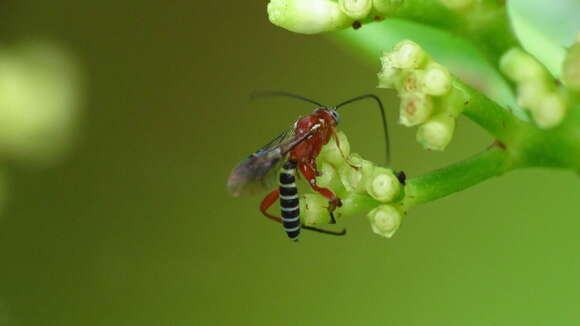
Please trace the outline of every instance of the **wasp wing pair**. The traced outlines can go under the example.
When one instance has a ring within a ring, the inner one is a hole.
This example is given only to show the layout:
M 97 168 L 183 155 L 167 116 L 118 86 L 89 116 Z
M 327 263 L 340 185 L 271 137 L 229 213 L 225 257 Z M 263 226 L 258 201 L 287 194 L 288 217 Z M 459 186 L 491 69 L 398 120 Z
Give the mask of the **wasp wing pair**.
M 316 125 L 307 133 L 302 136 L 296 136 L 293 128 L 289 128 L 240 163 L 231 173 L 228 180 L 228 190 L 233 196 L 237 197 L 243 194 L 254 194 L 264 190 L 274 188 L 276 181 L 276 173 L 286 157 L 293 149 L 311 136 L 317 128 Z

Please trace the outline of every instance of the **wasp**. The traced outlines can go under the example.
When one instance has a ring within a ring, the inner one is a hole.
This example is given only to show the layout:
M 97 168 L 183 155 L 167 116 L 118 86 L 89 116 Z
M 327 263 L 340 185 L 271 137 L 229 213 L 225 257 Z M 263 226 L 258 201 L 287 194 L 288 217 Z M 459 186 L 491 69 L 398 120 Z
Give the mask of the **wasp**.
M 334 231 L 301 224 L 300 219 L 299 197 L 296 181 L 299 172 L 312 189 L 328 199 L 329 203 L 328 209 L 332 224 L 336 223 L 333 212 L 338 207 L 342 206 L 341 199 L 330 189 L 318 186 L 315 178 L 320 175 L 316 165 L 316 159 L 324 145 L 334 138 L 338 146 L 339 142 L 336 132 L 340 119 L 338 109 L 348 104 L 365 99 L 372 99 L 376 101 L 380 110 L 386 144 L 386 150 L 387 162 L 389 158 L 389 145 L 386 118 L 382 103 L 376 95 L 368 94 L 355 97 L 333 106 L 326 106 L 302 96 L 286 92 L 262 92 L 253 94 L 252 98 L 262 97 L 283 96 L 301 100 L 317 106 L 312 113 L 299 118 L 292 127 L 286 130 L 241 162 L 232 172 L 228 180 L 228 188 L 231 194 L 236 197 L 242 194 L 255 192 L 274 187 L 272 180 L 275 175 L 274 171 L 279 171 L 279 187 L 273 190 L 261 201 L 260 210 L 265 217 L 282 224 L 287 235 L 291 240 L 298 241 L 301 228 L 322 233 L 334 235 L 346 235 L 346 230 Z M 278 200 L 280 200 L 281 218 L 268 213 L 268 209 Z M 359 167 L 351 165 L 355 169 Z

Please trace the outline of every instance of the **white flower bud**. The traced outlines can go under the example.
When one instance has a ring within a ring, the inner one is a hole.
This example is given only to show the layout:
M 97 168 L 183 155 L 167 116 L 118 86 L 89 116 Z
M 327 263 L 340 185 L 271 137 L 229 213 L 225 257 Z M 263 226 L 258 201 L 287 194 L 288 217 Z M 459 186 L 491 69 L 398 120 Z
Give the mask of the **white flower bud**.
M 538 104 L 531 107 L 532 115 L 535 121 L 539 127 L 545 129 L 554 127 L 560 124 L 564 118 L 567 110 L 566 104 L 562 98 L 556 93 L 551 93 L 540 98 Z
M 403 40 L 396 45 L 393 52 L 391 57 L 393 64 L 396 68 L 405 69 L 414 69 L 418 68 L 425 63 L 428 57 L 424 51 L 419 45 L 414 42 L 408 40 Z
M 335 168 L 329 163 L 325 161 L 323 161 L 317 164 L 317 168 L 320 173 L 320 176 L 316 177 L 316 181 L 318 186 L 330 189 L 337 194 L 344 191 L 344 188 L 340 181 L 340 178 Z
M 375 167 L 373 172 L 371 176 L 367 179 L 366 184 L 366 189 L 370 196 L 379 201 L 384 202 L 391 202 L 399 195 L 401 186 L 399 181 L 394 174 L 392 170 L 380 167 Z
M 402 218 L 400 211 L 396 208 L 390 205 L 381 205 L 370 212 L 368 216 L 373 232 L 379 235 L 387 238 L 391 238 L 400 226 Z
M 517 85 L 517 104 L 524 108 L 530 108 L 538 103 L 540 99 L 550 93 L 548 86 L 543 80 L 533 80 L 522 82 Z
M 347 192 L 352 192 L 361 193 L 366 192 L 365 186 L 368 178 L 372 173 L 375 165 L 371 162 L 363 159 L 357 154 L 352 153 L 349 157 L 348 161 L 355 167 L 353 167 L 347 164 L 341 167 L 339 171 L 340 178 Z
M 531 56 L 519 48 L 512 48 L 503 55 L 500 60 L 500 70 L 512 80 L 518 82 L 522 82 L 537 79 L 546 79 L 547 74 L 543 66 L 539 63 Z
M 417 140 L 425 149 L 432 150 L 436 150 L 440 151 L 444 150 L 451 140 L 453 136 L 455 125 L 455 119 L 446 114 L 440 114 L 435 116 L 419 127 L 417 134 Z
M 329 0 L 271 0 L 267 7 L 269 18 L 273 24 L 294 32 L 306 34 L 313 34 L 341 29 L 348 26 L 352 23 L 352 19 L 346 15 L 339 9 L 338 4 Z
M 347 15 L 352 19 L 357 20 L 365 18 L 370 12 L 372 8 L 372 0 L 338 0 L 339 8 Z
M 426 67 L 424 74 L 422 76 L 422 88 L 427 94 L 436 96 L 440 96 L 448 93 L 451 87 L 451 78 L 447 68 L 435 62 L 429 62 Z

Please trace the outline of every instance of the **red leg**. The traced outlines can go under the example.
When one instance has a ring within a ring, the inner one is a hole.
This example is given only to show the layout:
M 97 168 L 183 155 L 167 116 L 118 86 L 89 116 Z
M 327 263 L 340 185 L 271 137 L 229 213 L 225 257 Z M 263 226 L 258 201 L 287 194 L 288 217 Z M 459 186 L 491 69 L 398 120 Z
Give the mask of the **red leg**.
M 313 160 L 308 163 L 300 163 L 299 168 L 302 174 L 310 185 L 313 190 L 319 193 L 323 196 L 329 200 L 329 210 L 331 213 L 338 207 L 342 206 L 341 200 L 329 189 L 317 186 L 316 183 L 316 177 L 317 173 L 315 161 Z
M 263 200 L 260 206 L 260 209 L 263 215 L 279 223 L 282 223 L 282 219 L 279 217 L 274 216 L 268 213 L 267 210 L 278 200 L 279 196 L 279 189 L 275 189 L 266 196 Z
M 267 210 L 278 200 L 279 196 L 279 189 L 275 189 L 266 196 L 263 200 L 260 206 L 260 210 L 266 217 L 272 220 L 277 222 L 282 223 L 282 218 L 274 216 L 268 213 Z M 321 233 L 333 235 L 345 235 L 347 230 L 338 231 L 334 231 L 317 228 L 315 227 L 302 225 L 302 228 L 309 230 L 314 231 Z

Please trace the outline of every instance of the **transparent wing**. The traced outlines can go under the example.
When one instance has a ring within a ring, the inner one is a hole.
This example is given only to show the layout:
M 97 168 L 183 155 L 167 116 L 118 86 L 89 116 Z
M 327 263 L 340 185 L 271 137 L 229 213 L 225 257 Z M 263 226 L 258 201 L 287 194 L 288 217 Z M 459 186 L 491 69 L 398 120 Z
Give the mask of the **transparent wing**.
M 274 150 L 282 144 L 286 142 L 287 142 L 295 137 L 295 133 L 293 128 L 288 128 L 281 133 L 276 137 L 256 151 L 254 154 L 263 153 Z
M 283 132 L 244 160 L 233 170 L 228 179 L 228 189 L 231 194 L 236 197 L 245 194 L 254 194 L 275 187 L 277 178 L 277 171 L 290 150 L 303 141 L 306 137 L 296 138 L 292 128 Z

